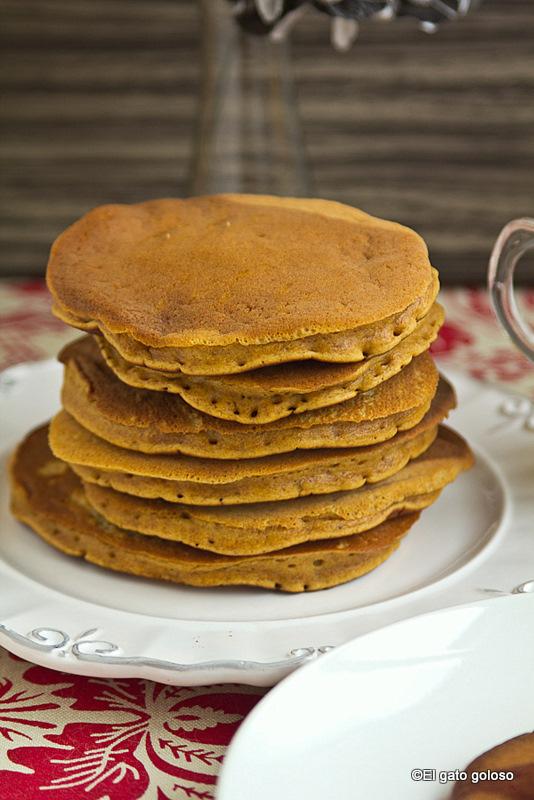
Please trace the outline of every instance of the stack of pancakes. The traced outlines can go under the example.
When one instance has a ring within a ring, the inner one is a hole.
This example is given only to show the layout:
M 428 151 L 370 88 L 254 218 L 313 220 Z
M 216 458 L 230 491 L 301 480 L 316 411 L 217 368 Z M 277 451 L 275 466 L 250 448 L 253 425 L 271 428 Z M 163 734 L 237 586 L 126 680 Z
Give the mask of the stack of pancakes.
M 459 436 L 440 424 L 455 404 L 454 390 L 438 373 L 428 350 L 444 318 L 436 299 L 439 284 L 422 239 L 411 230 L 335 202 L 238 195 L 98 207 L 65 231 L 53 245 L 47 274 L 57 316 L 88 333 L 64 349 L 63 409 L 48 426 L 32 433 L 18 449 L 12 468 L 14 513 L 56 547 L 112 569 L 199 586 L 245 584 L 294 591 L 328 588 L 366 573 L 384 561 L 444 487 L 473 462 L 469 448 Z

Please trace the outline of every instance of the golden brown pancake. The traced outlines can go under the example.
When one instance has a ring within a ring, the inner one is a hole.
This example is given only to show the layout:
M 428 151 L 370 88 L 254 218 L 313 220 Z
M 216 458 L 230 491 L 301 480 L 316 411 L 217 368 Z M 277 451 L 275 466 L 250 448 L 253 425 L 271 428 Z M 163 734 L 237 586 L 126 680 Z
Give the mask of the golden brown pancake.
M 176 455 L 145 454 L 118 447 L 96 436 L 78 423 L 68 412 L 62 411 L 52 420 L 50 428 L 50 445 L 56 457 L 68 462 L 83 479 L 139 496 L 203 505 L 243 503 L 289 498 L 355 488 L 388 477 L 426 449 L 434 440 L 438 425 L 447 415 L 455 400 L 452 387 L 442 378 L 439 387 L 428 412 L 418 424 L 381 443 L 359 448 L 329 448 L 313 450 L 297 450 L 287 454 L 228 461 Z
M 129 363 L 157 370 L 195 375 L 217 375 L 238 373 L 259 367 L 302 360 L 310 360 L 339 363 L 355 362 L 386 352 L 412 332 L 420 320 L 428 313 L 439 289 L 437 271 L 433 270 L 433 281 L 426 296 L 405 310 L 377 323 L 362 326 L 356 329 L 339 333 L 317 334 L 296 340 L 252 345 L 235 344 L 222 346 L 164 347 L 155 348 L 137 341 L 127 333 L 112 333 L 100 323 L 99 330 L 112 347 Z M 74 318 L 71 322 L 75 327 L 91 330 L 93 326 L 79 325 Z M 69 321 L 68 315 L 62 313 L 63 321 Z
M 225 554 L 246 555 L 269 552 L 303 542 L 334 538 L 365 531 L 376 526 L 392 515 L 422 509 L 436 500 L 439 492 L 461 472 L 471 466 L 473 458 L 468 446 L 458 434 L 442 427 L 433 445 L 423 454 L 388 479 L 353 490 L 281 501 L 222 507 L 188 506 L 160 500 L 147 500 L 89 483 L 85 484 L 86 498 L 98 513 L 117 526 L 148 535 L 181 542 L 190 546 Z
M 534 731 L 510 739 L 490 749 L 471 762 L 465 770 L 468 775 L 467 780 L 456 783 L 450 800 L 534 800 Z M 494 779 L 490 777 L 473 783 L 473 775 L 489 774 L 487 773 L 513 773 L 513 780 Z
M 104 338 L 99 337 L 98 342 L 105 360 L 120 380 L 134 387 L 179 394 L 191 406 L 209 415 L 245 424 L 262 424 L 306 411 L 325 407 L 352 398 L 361 392 L 370 390 L 397 373 L 416 356 L 427 350 L 436 337 L 444 317 L 443 308 L 436 303 L 411 334 L 385 354 L 374 356 L 354 364 L 330 364 L 311 361 L 297 362 L 254 370 L 240 374 L 210 377 L 163 372 L 128 364 Z
M 417 519 L 419 514 L 409 514 L 386 521 L 369 532 L 328 541 L 299 545 L 265 555 L 250 557 L 228 557 L 188 547 L 178 543 L 140 535 L 114 527 L 92 512 L 87 503 L 79 480 L 64 463 L 54 458 L 47 444 L 47 425 L 29 434 L 18 448 L 11 465 L 12 509 L 15 516 L 28 525 L 47 542 L 63 552 L 120 572 L 196 586 L 249 585 L 295 592 L 327 588 L 350 580 L 371 571 L 395 551 L 402 538 Z
M 65 365 L 62 401 L 65 408 L 79 423 L 101 438 L 122 447 L 147 453 L 181 453 L 215 459 L 240 459 L 311 448 L 364 446 L 385 440 L 417 424 L 427 411 L 436 390 L 438 374 L 431 358 L 427 353 L 417 357 L 398 374 L 371 390 L 335 406 L 291 416 L 268 424 L 243 426 L 198 412 L 176 395 L 133 388 L 123 384 L 105 364 L 92 337 L 84 337 L 66 347 L 59 356 Z M 454 405 L 454 395 L 450 395 L 448 410 Z
M 317 356 L 338 359 L 342 348 L 348 348 L 348 361 L 363 359 L 362 344 L 371 352 L 384 352 L 428 310 L 437 292 L 436 275 L 429 262 L 426 244 L 413 230 L 332 201 L 241 195 L 222 195 L 209 197 L 155 200 L 135 205 L 109 205 L 94 209 L 61 234 L 52 247 L 46 278 L 59 316 L 75 326 L 121 336 L 152 348 L 181 348 L 172 366 L 183 371 L 227 373 L 264 364 L 301 358 L 317 345 Z M 255 351 L 247 356 L 246 347 L 253 345 Z
M 226 505 L 285 499 L 357 488 L 367 482 L 375 482 L 389 477 L 429 447 L 437 434 L 437 423 L 429 412 L 421 423 L 383 443 L 361 448 L 327 449 L 293 452 L 288 454 L 236 461 L 227 461 L 180 456 L 145 455 L 119 448 L 96 437 L 77 423 L 67 412 L 62 411 L 52 421 L 50 427 L 50 446 L 55 456 L 67 462 L 84 481 L 108 487 L 136 496 L 197 505 Z

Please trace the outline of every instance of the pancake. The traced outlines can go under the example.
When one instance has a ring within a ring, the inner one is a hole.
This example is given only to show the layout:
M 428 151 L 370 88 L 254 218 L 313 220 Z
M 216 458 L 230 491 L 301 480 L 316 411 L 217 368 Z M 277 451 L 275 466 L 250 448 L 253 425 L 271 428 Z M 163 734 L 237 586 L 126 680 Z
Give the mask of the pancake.
M 362 349 L 384 353 L 427 312 L 437 292 L 436 274 L 430 264 L 425 243 L 413 230 L 332 201 L 241 195 L 221 195 L 209 197 L 154 200 L 134 205 L 106 205 L 92 210 L 59 236 L 52 247 L 46 275 L 57 315 L 69 324 L 154 348 L 180 348 L 158 355 L 174 369 L 201 374 L 228 373 L 266 364 L 305 358 L 316 348 L 319 358 L 337 359 L 344 349 L 346 361 L 363 359 Z
M 248 555 L 273 551 L 299 543 L 334 538 L 366 531 L 376 526 L 392 515 L 419 510 L 434 502 L 442 489 L 472 464 L 472 456 L 468 446 L 458 434 L 442 427 L 433 445 L 423 454 L 388 479 L 378 483 L 365 485 L 358 489 L 283 501 L 221 507 L 183 505 L 162 500 L 147 500 L 89 483 L 84 484 L 87 500 L 99 514 L 114 525 L 148 535 L 181 542 L 190 546 L 229 555 Z
M 289 499 L 315 494 L 325 494 L 338 491 L 358 488 L 366 483 L 374 483 L 389 477 L 404 467 L 409 461 L 424 452 L 432 443 L 437 433 L 437 428 L 429 428 L 412 437 L 397 449 L 389 443 L 362 448 L 363 452 L 351 450 L 331 450 L 309 451 L 318 458 L 309 459 L 312 464 L 293 471 L 250 477 L 222 484 L 202 483 L 150 477 L 117 471 L 84 466 L 68 462 L 72 469 L 86 482 L 109 487 L 133 496 L 197 505 L 230 505 Z M 380 453 L 369 453 L 372 448 L 380 449 Z
M 106 362 L 119 379 L 130 386 L 178 394 L 191 406 L 209 415 L 243 424 L 262 424 L 306 411 L 325 407 L 355 397 L 358 393 L 370 390 L 397 373 L 416 356 L 427 350 L 436 337 L 444 317 L 443 309 L 437 302 L 410 334 L 386 353 L 368 358 L 354 364 L 329 364 L 311 361 L 295 362 L 233 375 L 211 377 L 199 376 L 188 376 L 178 373 L 166 373 L 129 364 L 104 338 L 98 336 L 98 342 Z
M 50 453 L 47 441 L 47 425 L 29 434 L 18 448 L 11 463 L 11 507 L 14 515 L 29 526 L 48 543 L 67 554 L 84 558 L 92 563 L 121 572 L 195 586 L 249 585 L 294 592 L 322 589 L 348 581 L 372 570 L 394 552 L 402 538 L 417 519 L 418 514 L 410 514 L 389 520 L 365 534 L 343 537 L 335 540 L 300 545 L 266 555 L 249 558 L 223 556 L 119 529 L 105 522 L 91 511 L 87 503 L 79 480 L 69 468 Z
M 429 447 L 437 434 L 437 425 L 429 412 L 421 423 L 408 431 L 401 433 L 384 443 L 362 448 L 326 449 L 294 452 L 289 454 L 236 461 L 220 461 L 183 456 L 149 456 L 122 449 L 103 441 L 86 430 L 65 412 L 61 412 L 50 423 L 50 446 L 55 456 L 65 461 L 84 481 L 112 488 L 136 496 L 197 505 L 226 505 L 285 499 L 357 488 L 367 482 L 376 482 L 392 475 Z M 118 465 L 127 468 L 120 471 Z
M 68 412 L 62 411 L 52 420 L 50 427 L 50 444 L 54 455 L 70 464 L 84 480 L 139 496 L 189 504 L 216 505 L 265 501 L 357 488 L 365 483 L 384 479 L 400 469 L 411 459 L 422 453 L 434 441 L 438 424 L 446 417 L 455 400 L 452 387 L 442 378 L 438 390 L 428 412 L 417 425 L 382 443 L 358 448 L 329 448 L 314 450 L 297 450 L 287 454 L 239 460 L 216 460 L 177 455 L 144 454 L 118 447 L 99 438 L 79 424 Z
M 390 438 L 398 432 L 414 426 L 423 418 L 436 391 L 438 373 L 429 354 L 425 353 L 417 357 L 399 373 L 378 387 L 335 406 L 291 416 L 268 424 L 242 426 L 198 412 L 176 395 L 133 388 L 123 384 L 105 364 L 92 337 L 84 337 L 66 346 L 60 355 L 65 367 L 62 401 L 65 409 L 82 425 L 101 438 L 122 447 L 145 453 L 181 453 L 214 459 L 240 459 L 311 448 L 367 446 Z
M 507 798 L 511 800 L 534 800 L 534 731 L 510 739 L 492 748 L 476 758 L 465 769 L 468 775 L 467 781 L 457 781 L 450 800 L 499 800 Z M 480 776 L 483 772 L 487 777 L 487 773 L 497 773 L 496 779 L 488 778 L 473 782 L 473 774 Z M 513 773 L 513 780 L 498 779 L 498 773 Z
M 439 291 L 439 282 L 436 270 L 433 270 L 433 280 L 425 297 L 403 311 L 377 323 L 362 326 L 354 330 L 327 334 L 318 334 L 291 341 L 251 345 L 236 344 L 223 346 L 165 347 L 156 348 L 140 343 L 126 333 L 113 333 L 100 323 L 98 330 L 127 363 L 157 370 L 195 375 L 217 375 L 241 373 L 259 367 L 302 360 L 309 360 L 338 363 L 357 362 L 374 355 L 385 353 L 413 331 L 418 323 L 429 311 Z M 79 325 L 73 320 L 74 327 L 90 330 L 92 326 Z

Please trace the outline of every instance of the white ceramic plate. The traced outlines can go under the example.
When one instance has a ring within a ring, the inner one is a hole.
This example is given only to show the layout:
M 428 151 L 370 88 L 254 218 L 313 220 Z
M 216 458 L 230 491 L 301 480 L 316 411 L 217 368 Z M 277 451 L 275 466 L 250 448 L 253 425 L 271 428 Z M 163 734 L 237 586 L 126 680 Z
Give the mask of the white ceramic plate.
M 227 755 L 218 786 L 217 800 L 294 800 L 301 797 L 310 800 L 447 800 L 454 784 L 447 773 L 461 771 L 475 757 L 503 741 L 534 729 L 534 596 L 518 595 L 474 603 L 410 619 L 360 637 L 294 674 L 264 698 L 242 725 Z
M 462 409 L 451 421 L 477 447 L 477 466 L 444 491 L 439 501 L 422 516 L 397 553 L 371 575 L 330 590 L 293 596 L 254 589 L 195 589 L 118 575 L 58 553 L 9 515 L 5 469 L 0 490 L 0 643 L 22 656 L 51 667 L 87 674 L 124 676 L 141 675 L 181 685 L 208 682 L 237 681 L 269 686 L 331 645 L 337 645 L 365 631 L 420 612 L 482 597 L 486 588 L 508 589 L 532 576 L 525 574 L 525 561 L 534 559 L 534 543 L 526 519 L 534 507 L 523 478 L 505 463 L 509 453 L 517 460 L 534 438 L 523 433 L 516 406 L 502 394 L 456 378 Z M 14 367 L 0 377 L 1 440 L 4 459 L 27 431 L 50 417 L 59 406 L 60 366 L 52 361 Z M 491 456 L 510 474 L 513 490 L 509 498 L 516 516 L 513 540 L 505 531 L 505 487 Z M 502 403 L 511 405 L 505 417 L 501 413 Z M 481 444 L 490 451 L 490 457 L 480 449 Z M 492 429 L 504 423 L 501 433 Z

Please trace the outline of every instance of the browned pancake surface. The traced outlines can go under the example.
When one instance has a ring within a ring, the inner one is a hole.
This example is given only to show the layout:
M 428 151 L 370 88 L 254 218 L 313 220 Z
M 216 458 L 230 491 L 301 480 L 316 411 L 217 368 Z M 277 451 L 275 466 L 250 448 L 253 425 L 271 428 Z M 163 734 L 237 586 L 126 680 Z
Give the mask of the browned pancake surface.
M 358 489 L 280 501 L 219 507 L 186 505 L 136 497 L 94 484 L 85 484 L 86 497 L 99 514 L 115 525 L 149 535 L 179 541 L 195 547 L 227 554 L 251 554 L 272 551 L 302 542 L 339 537 L 351 533 L 363 532 L 376 526 L 393 514 L 419 510 L 434 502 L 442 489 L 472 464 L 473 458 L 468 446 L 458 434 L 442 427 L 433 445 L 420 456 L 385 481 L 365 485 Z
M 46 278 L 58 310 L 85 323 L 103 324 L 111 333 L 127 333 L 143 344 L 156 346 L 247 344 L 288 340 L 310 335 L 352 329 L 390 317 L 418 301 L 433 281 L 426 245 L 416 233 L 397 224 L 377 219 L 350 207 L 330 201 L 239 195 L 155 200 L 135 205 L 108 205 L 94 209 L 61 234 L 52 247 Z
M 534 731 L 510 739 L 492 748 L 476 758 L 465 769 L 469 776 L 467 780 L 459 782 L 455 785 L 451 800 L 534 800 Z M 514 773 L 513 780 L 488 779 L 473 783 L 472 777 L 473 773 L 481 774 L 490 772 Z
M 220 346 L 197 345 L 188 347 L 153 347 L 139 342 L 128 333 L 112 333 L 101 322 L 98 326 L 100 331 L 114 349 L 129 363 L 153 369 L 195 375 L 220 375 L 238 373 L 269 365 L 306 360 L 340 363 L 356 362 L 371 356 L 386 352 L 411 333 L 420 321 L 428 312 L 438 293 L 439 283 L 437 271 L 433 271 L 433 281 L 426 294 L 402 311 L 378 322 L 361 326 L 355 329 L 325 334 L 316 334 L 298 339 L 253 345 L 236 343 Z M 96 324 L 84 323 L 63 311 L 58 314 L 65 322 L 88 330 L 95 329 Z
M 331 587 L 367 573 L 385 560 L 398 546 L 402 538 L 417 519 L 418 514 L 410 514 L 390 520 L 362 535 L 341 537 L 333 542 L 314 542 L 255 557 L 227 557 L 120 529 L 105 522 L 91 511 L 86 502 L 80 482 L 67 466 L 53 457 L 47 443 L 47 426 L 30 433 L 18 448 L 11 465 L 12 509 L 15 516 L 33 528 L 43 539 L 67 554 L 81 557 L 106 568 L 141 576 L 197 586 L 249 585 L 295 592 Z
M 62 397 L 64 406 L 80 423 L 102 438 L 123 447 L 148 453 L 170 453 L 178 451 L 192 455 L 220 459 L 237 459 L 318 447 L 363 446 L 388 439 L 399 431 L 412 427 L 420 421 L 428 409 L 436 390 L 438 374 L 430 356 L 426 353 L 416 358 L 397 375 L 374 389 L 336 406 L 303 413 L 262 425 L 238 425 L 231 421 L 221 420 L 193 409 L 178 396 L 130 387 L 122 383 L 104 363 L 92 338 L 84 337 L 66 347 L 59 358 L 66 364 Z M 449 389 L 447 410 L 451 408 L 455 397 Z
M 214 376 L 184 375 L 180 373 L 166 373 L 130 364 L 103 338 L 99 337 L 98 342 L 105 360 L 121 381 L 135 387 L 179 394 L 189 405 L 209 415 L 246 425 L 259 423 L 263 424 L 289 416 L 339 403 L 374 388 L 398 373 L 416 356 L 426 351 L 437 335 L 444 318 L 443 308 L 436 302 L 427 314 L 409 335 L 385 353 L 351 364 L 331 364 L 312 361 L 305 361 L 279 365 L 237 374 Z
M 52 420 L 50 428 L 50 444 L 55 455 L 70 464 L 84 480 L 131 494 L 149 498 L 161 498 L 169 501 L 205 505 L 217 505 L 286 499 L 302 496 L 356 488 L 367 482 L 375 482 L 390 476 L 430 446 L 436 436 L 437 426 L 445 417 L 454 403 L 453 390 L 443 378 L 428 412 L 418 424 L 385 441 L 370 446 L 298 450 L 285 454 L 237 460 L 206 459 L 178 454 L 166 455 L 140 453 L 111 444 L 91 433 L 64 410 Z
M 437 427 L 421 431 L 398 446 L 375 445 L 380 452 L 371 453 L 372 447 L 353 450 L 315 451 L 325 457 L 293 471 L 247 477 L 224 483 L 204 483 L 146 476 L 116 470 L 91 467 L 68 461 L 69 465 L 84 482 L 93 483 L 135 496 L 150 499 L 163 499 L 169 502 L 196 505 L 230 505 L 291 499 L 316 494 L 322 494 L 358 488 L 366 483 L 375 483 L 390 477 L 423 452 L 432 444 L 437 432 Z

